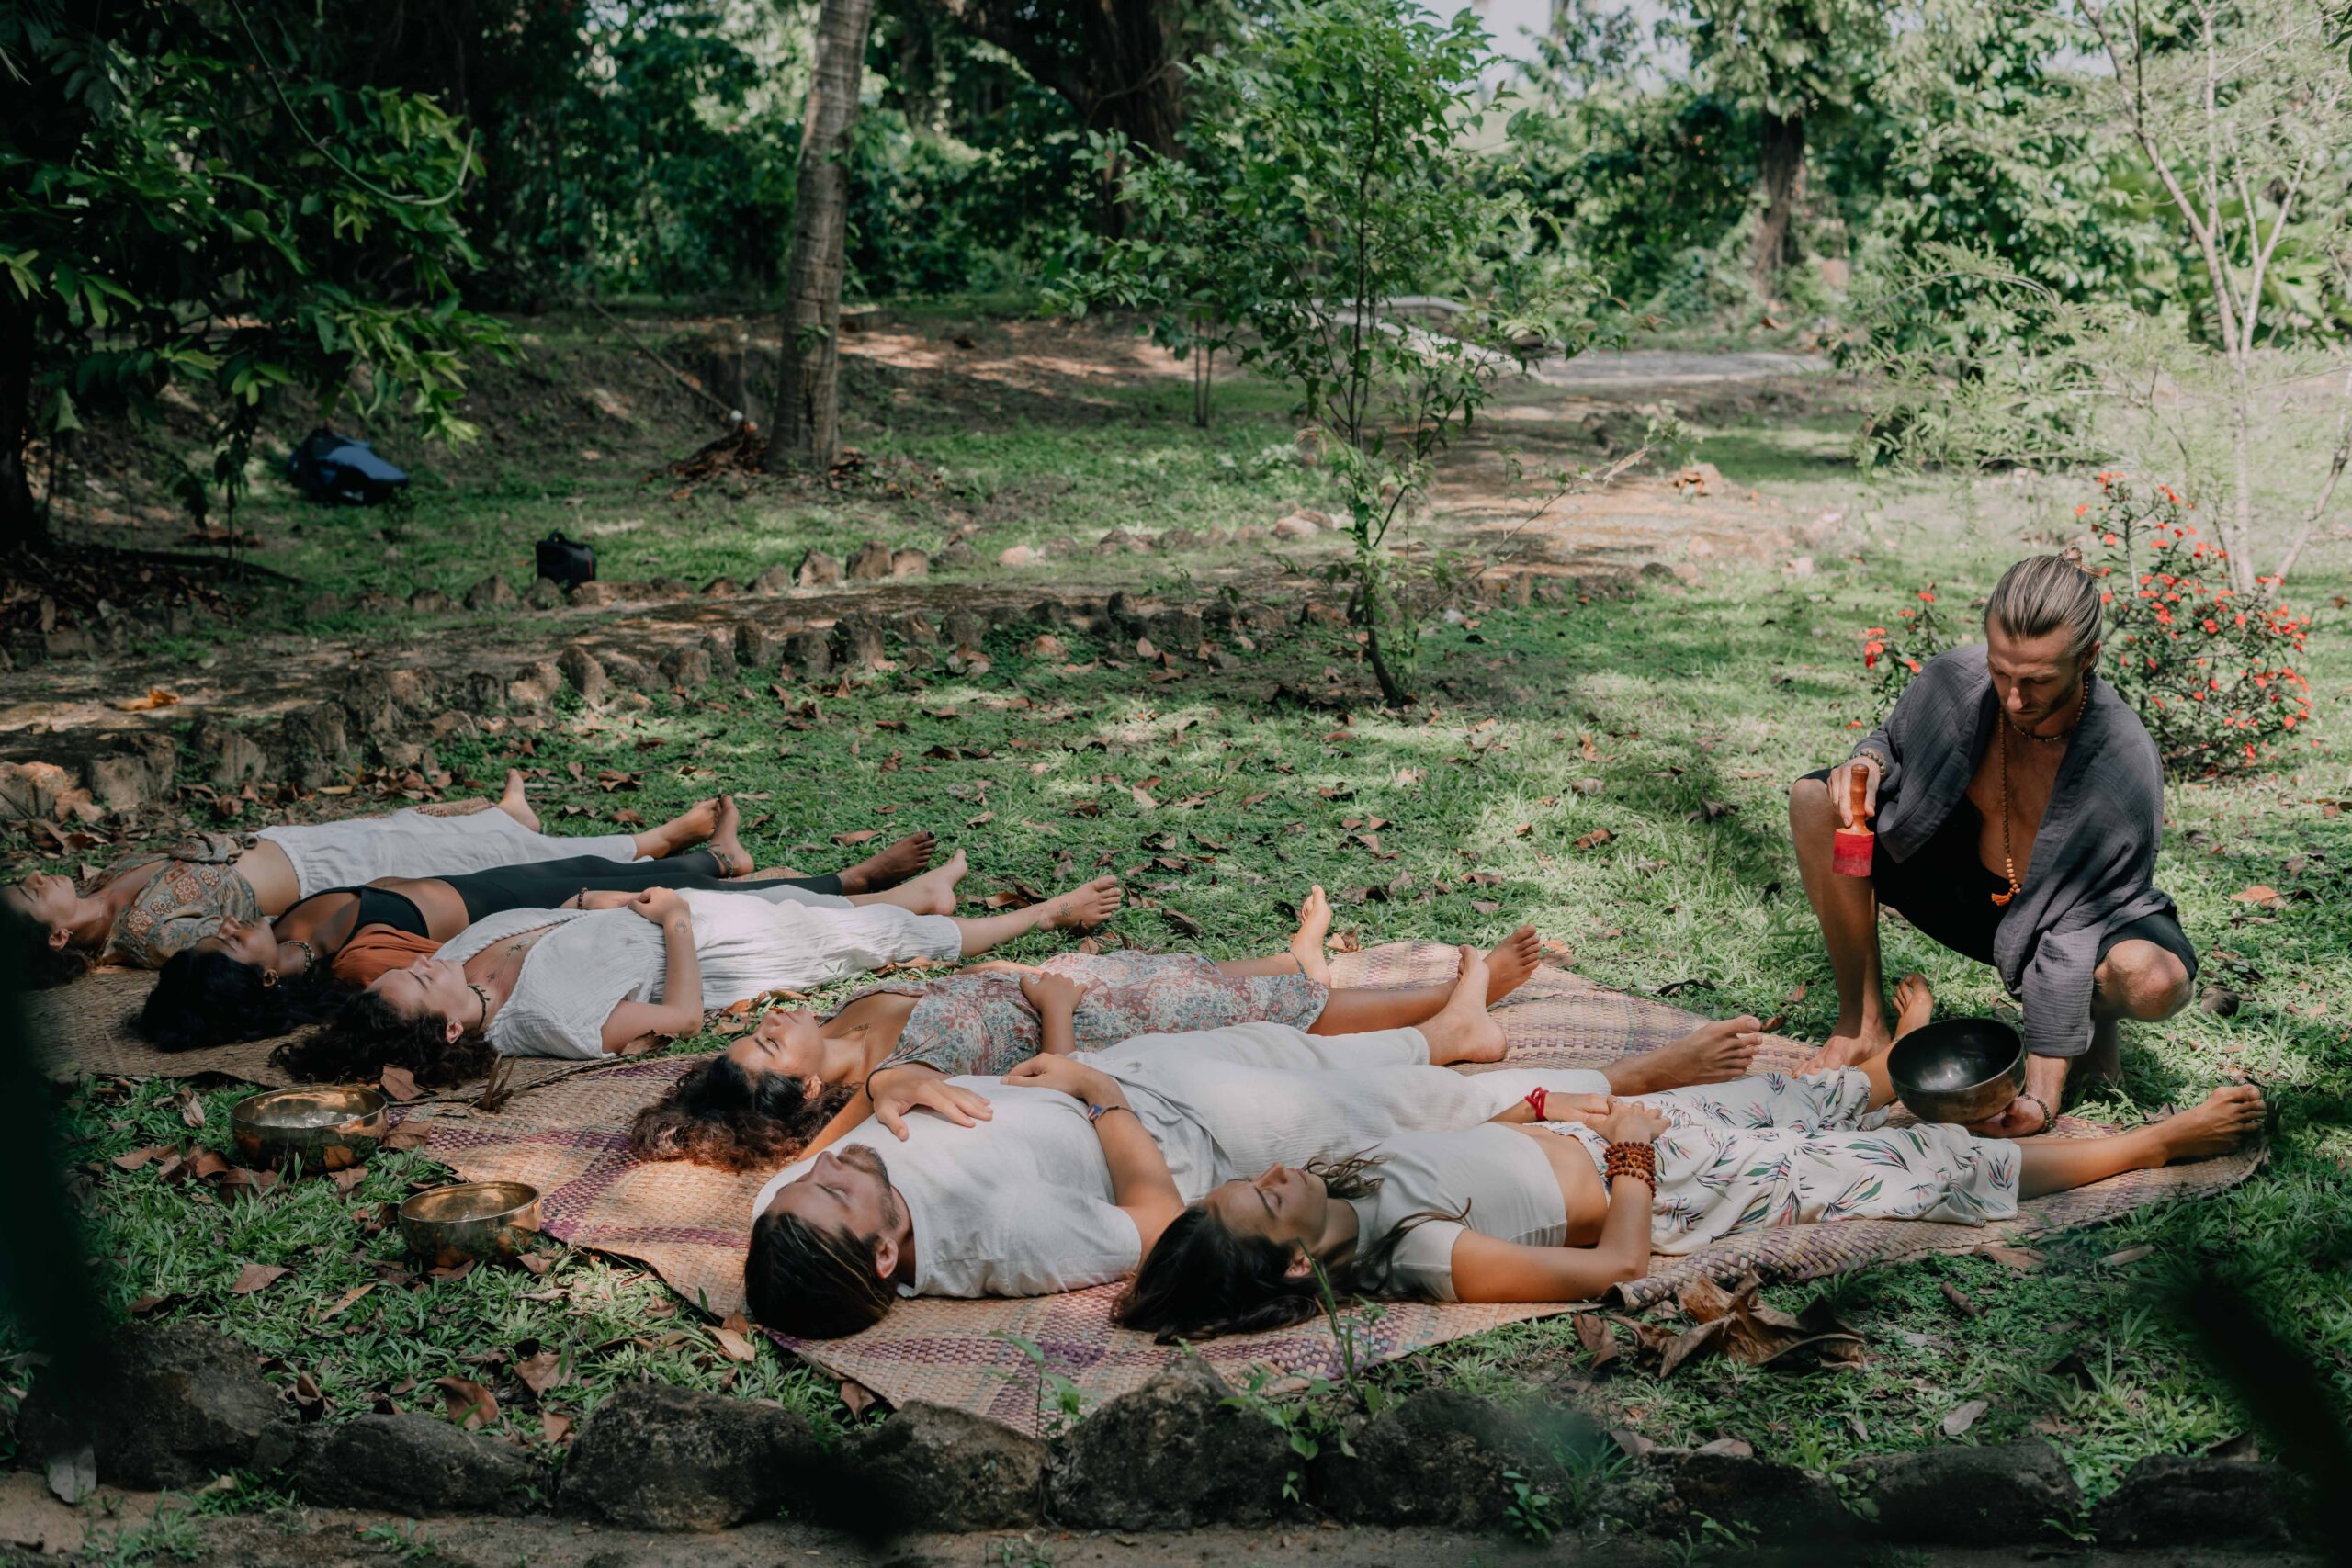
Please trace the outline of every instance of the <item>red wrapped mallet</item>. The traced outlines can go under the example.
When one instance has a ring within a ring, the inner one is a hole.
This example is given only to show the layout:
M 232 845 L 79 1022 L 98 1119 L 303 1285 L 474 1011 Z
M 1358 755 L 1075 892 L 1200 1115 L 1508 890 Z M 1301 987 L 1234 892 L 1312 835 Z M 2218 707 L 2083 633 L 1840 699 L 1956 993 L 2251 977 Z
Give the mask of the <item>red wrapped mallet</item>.
M 1838 874 L 1867 878 L 1871 871 L 1875 837 L 1869 828 L 1859 826 L 1837 829 L 1833 837 L 1833 872 Z M 1857 765 L 1849 770 L 1849 815 L 1858 825 L 1868 820 L 1869 774 Z

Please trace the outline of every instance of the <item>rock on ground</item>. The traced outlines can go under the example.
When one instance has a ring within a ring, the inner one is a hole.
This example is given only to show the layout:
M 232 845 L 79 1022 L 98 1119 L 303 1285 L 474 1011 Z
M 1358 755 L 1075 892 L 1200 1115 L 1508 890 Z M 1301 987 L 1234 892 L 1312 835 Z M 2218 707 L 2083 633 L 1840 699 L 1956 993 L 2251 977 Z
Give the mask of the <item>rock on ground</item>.
M 1051 1487 L 1053 1515 L 1067 1525 L 1123 1529 L 1179 1529 L 1211 1523 L 1251 1523 L 1268 1518 L 1283 1506 L 1282 1489 L 1290 1457 L 1287 1438 L 1278 1427 L 1260 1415 L 1226 1404 L 1233 1392 L 1203 1360 L 1186 1355 L 1154 1375 L 1144 1386 L 1107 1402 L 1070 1434 Z
M 904 1530 L 1012 1529 L 1035 1522 L 1043 1497 L 1047 1456 L 1044 1444 L 996 1423 L 963 1411 L 917 1401 L 901 1406 L 885 1424 L 862 1437 L 846 1469 L 853 1511 L 867 1518 L 887 1519 Z
M 1984 1447 L 1951 1447 L 1851 1461 L 1840 1470 L 1857 1482 L 1879 1536 L 1897 1541 L 1969 1541 L 1984 1546 L 2015 1545 L 2052 1539 L 2058 1528 L 2049 1521 L 2071 1521 L 2081 1510 L 2080 1494 L 2062 1457 L 2046 1441 L 2032 1440 Z
M 548 1473 L 519 1449 L 503 1441 L 469 1433 L 445 1419 L 412 1413 L 365 1416 L 328 1429 L 293 1472 L 293 1488 L 308 1501 L 329 1506 L 380 1508 L 413 1517 L 517 1512 L 549 1488 Z
M 290 1456 L 292 1427 L 276 1392 L 256 1369 L 252 1353 L 228 1337 L 191 1322 L 130 1325 L 105 1345 L 98 1366 L 73 1387 L 64 1387 L 53 1374 L 36 1384 L 18 1420 L 18 1438 L 27 1454 L 41 1459 L 90 1445 L 100 1482 L 142 1488 L 186 1488 L 203 1484 L 218 1473 L 246 1468 L 274 1469 Z
M 1501 1521 L 1521 1481 L 1557 1500 L 1566 1491 L 1563 1475 L 1529 1422 L 1487 1400 L 1449 1389 L 1419 1393 L 1368 1421 L 1351 1438 L 1352 1458 L 1328 1445 L 1317 1463 L 1324 1506 L 1335 1517 L 1351 1523 L 1484 1529 Z
M 802 1494 L 820 1456 L 805 1419 L 775 1406 L 651 1382 L 627 1386 L 597 1408 L 582 1427 L 564 1468 L 559 1500 L 564 1511 L 628 1527 L 669 1530 L 716 1530 L 773 1514 L 789 1499 Z

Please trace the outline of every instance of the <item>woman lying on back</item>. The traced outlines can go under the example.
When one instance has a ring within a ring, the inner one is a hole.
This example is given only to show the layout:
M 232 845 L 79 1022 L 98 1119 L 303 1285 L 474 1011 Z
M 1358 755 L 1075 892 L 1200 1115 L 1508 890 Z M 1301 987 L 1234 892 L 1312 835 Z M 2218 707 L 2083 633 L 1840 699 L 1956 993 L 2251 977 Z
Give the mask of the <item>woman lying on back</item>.
M 585 896 L 582 909 L 514 909 L 471 925 L 435 954 L 379 976 L 320 1030 L 272 1055 L 298 1077 L 315 1080 L 373 1077 L 387 1063 L 408 1067 L 421 1084 L 446 1084 L 480 1076 L 497 1055 L 596 1058 L 648 1034 L 684 1035 L 700 1028 L 706 1008 L 724 1008 L 778 988 L 803 989 L 894 962 L 964 958 L 1035 929 L 1089 927 L 1109 917 L 1121 899 L 1117 880 L 1107 875 L 1037 906 L 978 919 L 952 918 L 877 902 L 853 908 L 820 908 L 792 901 L 791 889 L 769 893 L 661 890 Z M 933 877 L 961 876 L 961 854 Z
M 883 901 L 922 915 L 952 909 L 961 862 L 883 892 L 842 896 L 842 886 L 882 887 L 898 870 L 929 858 L 930 836 L 919 834 L 842 873 L 812 878 L 736 879 L 728 868 L 748 862 L 737 838 L 738 814 L 733 801 L 722 796 L 710 846 L 669 858 L 624 865 L 594 857 L 507 867 L 443 878 L 381 878 L 368 885 L 314 892 L 272 922 L 224 919 L 217 931 L 165 961 L 133 1027 L 161 1049 L 179 1051 L 272 1037 L 325 1018 L 340 1001 L 389 968 L 404 967 L 481 920 L 517 908 L 563 908 L 592 893 L 631 895 L 650 887 L 777 894 L 824 908 Z
M 1160 1235 L 1114 1312 L 1119 1322 L 1170 1341 L 1291 1325 L 1321 1312 L 1317 1266 L 1337 1291 L 1476 1303 L 1566 1302 L 1588 1300 L 1646 1273 L 1652 1252 L 1686 1253 L 1722 1236 L 1774 1226 L 1846 1218 L 1918 1219 L 1977 1224 L 2015 1215 L 2018 1200 L 2075 1189 L 2120 1174 L 2230 1151 L 2258 1129 L 2265 1111 L 2258 1089 L 2242 1084 L 2217 1089 L 2200 1106 L 2109 1137 L 1996 1140 L 1942 1124 L 1862 1130 L 1894 1098 L 1883 1053 L 1859 1066 L 1798 1077 L 1774 1074 L 1647 1096 L 1532 1108 L 1554 1121 L 1396 1136 L 1338 1166 L 1270 1168 L 1254 1181 L 1229 1182 L 1182 1213 Z
M 8 914 L 9 940 L 25 943 L 30 982 L 37 987 L 62 984 L 98 962 L 153 969 L 231 919 L 249 922 L 281 914 L 307 895 L 390 876 L 435 877 L 587 855 L 623 863 L 671 855 L 709 839 L 718 820 L 719 801 L 705 801 L 668 823 L 635 835 L 561 837 L 540 833 L 519 772 L 509 771 L 503 795 L 494 807 L 457 814 L 414 807 L 379 817 L 265 828 L 251 835 L 200 834 L 165 852 L 135 855 L 107 870 L 83 893 L 65 876 L 36 874 L 0 889 L 0 913 Z M 731 875 L 750 871 L 748 857 L 724 868 Z

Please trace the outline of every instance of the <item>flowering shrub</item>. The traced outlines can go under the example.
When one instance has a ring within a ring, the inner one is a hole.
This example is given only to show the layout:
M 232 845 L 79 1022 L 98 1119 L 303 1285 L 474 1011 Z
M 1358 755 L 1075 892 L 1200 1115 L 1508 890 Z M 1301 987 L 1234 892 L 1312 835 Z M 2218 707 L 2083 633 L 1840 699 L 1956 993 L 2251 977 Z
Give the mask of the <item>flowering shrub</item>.
M 1953 645 L 1957 639 L 1947 627 L 1939 609 L 1936 586 L 1932 581 L 1917 592 L 1916 603 L 1897 610 L 1894 627 L 1871 626 L 1862 632 L 1862 660 L 1884 705 L 1891 706 L 1928 661 Z
M 2274 743 L 2311 719 L 2309 682 L 2299 670 L 2311 622 L 2271 596 L 2279 580 L 2256 578 L 2261 597 L 2242 598 L 2231 590 L 2224 549 L 2185 519 L 2191 507 L 2168 485 L 2143 491 L 2117 474 L 2100 475 L 2101 499 L 2076 509 L 2098 541 L 2085 565 L 2106 582 L 2105 671 L 2142 716 L 2169 772 L 2210 773 L 2250 766 L 2271 753 Z

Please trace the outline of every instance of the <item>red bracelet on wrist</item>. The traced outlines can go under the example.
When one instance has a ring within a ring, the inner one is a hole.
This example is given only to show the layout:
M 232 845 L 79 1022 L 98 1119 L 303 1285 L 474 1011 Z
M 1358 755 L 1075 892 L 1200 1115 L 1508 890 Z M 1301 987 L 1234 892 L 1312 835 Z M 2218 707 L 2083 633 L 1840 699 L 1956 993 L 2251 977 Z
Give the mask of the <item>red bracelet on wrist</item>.
M 1530 1106 L 1538 1121 L 1547 1120 L 1545 1110 L 1548 1097 L 1546 1089 L 1539 1086 L 1529 1092 L 1524 1100 Z

